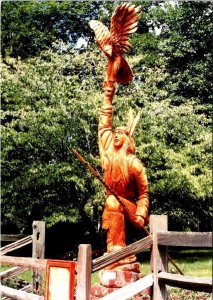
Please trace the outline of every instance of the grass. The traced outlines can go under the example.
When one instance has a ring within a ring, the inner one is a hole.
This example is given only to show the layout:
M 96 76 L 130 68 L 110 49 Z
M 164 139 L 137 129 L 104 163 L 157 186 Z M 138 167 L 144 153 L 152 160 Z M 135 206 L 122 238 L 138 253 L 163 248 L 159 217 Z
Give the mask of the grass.
M 29 282 L 29 283 L 32 282 L 32 274 L 33 274 L 32 270 L 28 270 L 24 272 L 19 275 L 8 279 L 2 280 L 2 284 L 7 286 L 9 287 L 16 288 L 17 285 L 19 280 Z M 2 272 L 10 268 L 10 267 L 1 266 L 1 272 Z
M 175 250 L 175 248 L 171 250 L 170 249 L 169 254 L 181 270 L 186 276 L 199 277 L 212 277 L 212 251 L 209 249 L 191 249 Z M 147 276 L 150 272 L 150 251 L 145 251 L 139 255 L 138 260 L 141 265 L 141 273 Z M 169 262 L 168 271 L 172 273 L 178 273 L 174 266 Z M 98 272 L 92 274 L 92 283 L 97 282 L 98 280 Z
M 208 249 L 183 249 L 185 250 L 178 251 L 172 250 L 170 256 L 177 262 L 179 267 L 185 275 L 195 277 L 212 277 L 212 251 Z M 175 272 L 175 270 L 173 266 L 169 263 L 169 268 L 170 272 Z
M 15 277 L 17 279 L 19 279 L 30 282 L 31 280 L 32 282 L 32 270 L 28 270 Z M 8 266 L 1 266 L 1 272 L 2 272 L 12 267 Z

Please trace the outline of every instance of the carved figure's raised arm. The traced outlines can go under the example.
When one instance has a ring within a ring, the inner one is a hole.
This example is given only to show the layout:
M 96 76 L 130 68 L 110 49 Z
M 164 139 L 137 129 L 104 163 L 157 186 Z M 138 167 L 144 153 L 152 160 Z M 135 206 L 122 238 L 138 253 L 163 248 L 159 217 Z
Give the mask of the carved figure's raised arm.
M 104 99 L 103 104 L 101 108 L 99 120 L 98 132 L 98 136 L 99 148 L 102 166 L 103 169 L 105 169 L 104 164 L 104 162 L 106 158 L 111 150 L 113 146 L 112 122 L 112 117 L 113 111 L 112 102 L 115 90 L 114 84 L 110 82 L 105 82 L 104 85 Z

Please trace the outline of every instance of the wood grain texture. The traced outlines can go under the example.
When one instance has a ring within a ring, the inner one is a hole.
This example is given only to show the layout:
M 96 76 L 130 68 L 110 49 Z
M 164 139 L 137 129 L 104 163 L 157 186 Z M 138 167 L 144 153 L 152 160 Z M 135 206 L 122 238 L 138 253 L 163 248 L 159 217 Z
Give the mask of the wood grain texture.
M 212 247 L 212 233 L 210 232 L 174 232 L 176 231 L 164 232 L 158 231 L 158 244 L 161 245 L 175 246 L 204 247 Z
M 90 300 L 91 290 L 91 280 L 92 260 L 91 258 L 92 254 L 91 245 L 87 244 L 80 244 L 79 247 L 78 257 L 77 264 L 77 279 L 76 296 L 76 300 Z
M 32 226 L 33 228 L 33 232 L 32 239 L 33 241 L 32 258 L 39 259 L 43 259 L 45 254 L 45 222 L 43 221 L 34 221 Z M 41 270 L 34 270 L 33 273 L 33 293 L 38 295 L 42 295 L 42 289 L 43 275 L 43 271 Z
M 27 237 L 27 235 L 25 234 L 1 234 L 0 236 L 0 240 L 6 242 L 12 242 L 17 241 L 25 237 Z
M 18 249 L 31 243 L 32 243 L 32 237 L 31 235 L 26 237 L 25 237 L 15 242 L 9 244 L 1 248 L 0 247 L 1 255 L 4 255 L 8 253 Z
M 158 273 L 161 271 L 167 271 L 168 269 L 168 250 L 166 246 L 159 246 L 157 236 L 158 238 L 158 230 L 162 230 L 167 231 L 168 225 L 168 220 L 166 215 L 151 215 L 150 218 L 150 231 L 153 236 L 153 244 L 151 254 L 151 263 L 150 261 L 151 270 L 149 270 L 153 273 L 154 277 L 153 292 L 153 300 L 166 300 L 168 297 L 167 292 L 166 285 L 159 285 L 158 278 Z
M 211 293 L 212 291 L 212 278 L 193 277 L 180 275 L 178 274 L 174 274 L 163 272 L 162 272 L 158 274 L 158 277 L 159 281 L 171 286 L 196 291 Z
M 125 247 L 120 250 L 113 252 L 107 255 L 105 255 L 93 260 L 92 263 L 92 272 L 94 272 L 103 268 L 113 263 L 117 262 L 122 259 L 131 255 L 139 253 L 146 249 L 148 249 L 151 247 L 152 243 L 152 237 L 151 235 L 147 237 L 144 237 L 146 238 L 140 240 Z
M 19 266 L 27 267 L 32 269 L 45 270 L 46 268 L 47 260 L 45 259 L 35 259 L 27 257 L 19 257 L 5 256 L 1 256 L 0 259 L 0 261 L 2 265 Z
M 18 290 L 1 285 L 0 287 L 1 295 L 2 297 L 7 296 L 5 297 L 9 297 L 15 300 L 44 300 L 44 298 L 43 296 L 39 296 L 31 293 L 28 293 L 25 291 Z
M 153 274 L 150 274 L 134 282 L 115 291 L 99 299 L 102 300 L 115 300 L 119 299 L 120 300 L 124 300 L 135 295 L 140 292 L 149 287 L 152 286 L 153 282 Z
M 0 273 L 0 276 L 1 280 L 8 279 L 18 275 L 28 270 L 28 267 L 14 267 L 12 268 L 11 268 Z

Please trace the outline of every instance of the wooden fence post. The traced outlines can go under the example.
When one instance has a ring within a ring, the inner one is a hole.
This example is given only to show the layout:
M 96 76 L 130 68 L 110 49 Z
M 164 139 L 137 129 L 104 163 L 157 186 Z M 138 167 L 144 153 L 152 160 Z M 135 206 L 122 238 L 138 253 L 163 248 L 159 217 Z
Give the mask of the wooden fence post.
M 39 259 L 43 259 L 45 254 L 45 222 L 41 221 L 34 221 L 33 224 L 33 232 L 32 239 L 33 245 L 32 254 L 32 258 Z M 34 270 L 33 273 L 33 293 L 38 295 L 42 295 L 42 285 L 43 275 L 43 271 L 39 270 Z
M 80 244 L 79 247 L 78 257 L 77 264 L 77 279 L 76 296 L 76 300 L 90 300 L 91 298 L 91 278 L 92 264 L 91 245 L 87 244 Z
M 158 277 L 158 273 L 162 271 L 167 272 L 168 270 L 168 253 L 167 246 L 158 246 L 157 235 L 157 231 L 167 231 L 168 229 L 168 219 L 166 215 L 151 215 L 150 218 L 150 233 L 152 234 L 153 238 L 153 244 L 151 254 L 151 273 L 152 271 L 154 276 L 153 293 L 153 300 L 167 300 L 168 296 L 166 286 L 165 284 L 159 284 Z

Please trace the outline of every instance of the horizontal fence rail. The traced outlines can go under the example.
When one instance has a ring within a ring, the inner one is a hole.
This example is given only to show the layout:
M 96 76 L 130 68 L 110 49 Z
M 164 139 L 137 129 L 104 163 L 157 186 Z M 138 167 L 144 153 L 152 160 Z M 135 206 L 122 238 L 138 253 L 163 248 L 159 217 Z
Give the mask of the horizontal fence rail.
M 6 242 L 13 242 L 21 239 L 28 236 L 29 235 L 23 234 L 1 234 L 0 236 L 0 240 Z
M 32 291 L 32 285 L 27 285 L 27 286 L 19 290 L 20 291 L 24 291 L 28 293 L 31 293 Z M 14 298 L 13 299 L 10 297 L 4 297 L 0 299 L 3 300 L 13 300 Z
M 162 231 L 158 231 L 157 234 L 157 241 L 159 245 L 175 246 L 192 247 L 212 247 L 212 233 L 210 232 L 185 232 L 167 231 L 169 232 Z
M 32 291 L 32 284 L 29 284 L 27 285 L 19 290 L 24 291 L 25 291 L 29 293 L 33 292 Z
M 32 237 L 31 235 L 26 237 L 25 237 L 17 241 L 5 246 L 1 248 L 0 249 L 1 255 L 4 255 L 8 253 L 18 249 L 31 243 L 32 243 Z
M 14 267 L 12 268 L 11 268 L 7 270 L 1 272 L 0 275 L 1 280 L 8 279 L 18 275 L 28 270 L 30 268 L 26 267 Z
M 1 256 L 1 257 L 0 261 L 2 265 L 6 265 L 17 266 L 27 267 L 36 270 L 44 270 L 46 269 L 47 261 L 46 259 L 38 259 L 26 257 L 19 257 L 5 256 Z
M 0 286 L 1 296 L 4 297 L 8 297 L 17 300 L 44 300 L 44 297 L 42 296 L 37 295 L 30 293 L 27 292 L 22 290 L 18 290 L 8 287 L 2 285 Z
M 102 300 L 125 300 L 133 296 L 147 288 L 152 286 L 153 284 L 153 274 L 150 274 L 134 282 L 115 291 L 99 299 Z
M 193 277 L 180 275 L 178 274 L 174 274 L 163 272 L 158 273 L 158 278 L 160 282 L 166 284 L 170 286 L 197 291 L 211 293 L 212 291 L 212 278 Z
M 103 268 L 113 263 L 115 263 L 122 259 L 131 255 L 136 254 L 143 251 L 143 250 L 148 249 L 152 246 L 152 237 L 151 235 L 144 238 L 121 249 L 107 255 L 105 255 L 93 260 L 92 263 L 92 272 L 94 272 Z

